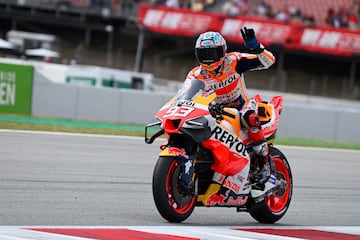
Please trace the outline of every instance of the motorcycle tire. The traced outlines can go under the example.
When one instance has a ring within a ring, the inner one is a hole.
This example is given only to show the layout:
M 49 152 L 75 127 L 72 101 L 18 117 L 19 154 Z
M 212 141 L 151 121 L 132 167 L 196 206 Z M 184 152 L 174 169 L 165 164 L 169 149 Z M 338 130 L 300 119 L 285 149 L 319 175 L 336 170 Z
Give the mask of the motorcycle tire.
M 156 207 L 161 216 L 168 221 L 177 223 L 181 222 L 185 220 L 190 216 L 194 209 L 196 202 L 196 195 L 185 194 L 180 191 L 179 182 L 180 167 L 176 158 L 177 157 L 164 157 L 160 156 L 154 168 L 153 175 L 152 188 L 153 192 L 153 196 Z
M 284 154 L 278 149 L 270 145 L 269 152 L 271 156 L 275 165 L 277 174 L 279 176 L 286 180 L 287 184 L 286 188 L 279 194 L 275 193 L 271 195 L 266 197 L 265 200 L 258 203 L 252 203 L 248 208 L 250 215 L 256 220 L 261 223 L 274 223 L 281 219 L 284 216 L 288 209 L 291 201 L 293 188 L 293 180 L 291 171 L 290 166 Z

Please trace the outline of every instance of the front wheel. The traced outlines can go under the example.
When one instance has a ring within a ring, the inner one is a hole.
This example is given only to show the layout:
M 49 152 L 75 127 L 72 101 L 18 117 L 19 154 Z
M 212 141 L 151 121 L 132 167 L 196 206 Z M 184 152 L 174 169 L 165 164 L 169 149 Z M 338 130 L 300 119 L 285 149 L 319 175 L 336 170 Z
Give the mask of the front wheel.
M 290 166 L 285 156 L 281 151 L 274 147 L 270 145 L 269 152 L 275 165 L 276 171 L 276 177 L 286 181 L 286 187 L 282 189 L 278 192 L 276 192 L 271 195 L 266 197 L 265 200 L 259 203 L 254 203 L 250 205 L 249 211 L 250 215 L 256 220 L 261 223 L 273 223 L 277 221 L 283 217 L 288 209 L 291 201 L 293 186 L 293 181 Z
M 170 222 L 181 222 L 185 220 L 190 216 L 194 209 L 196 201 L 196 196 L 194 195 L 185 194 L 180 191 L 179 179 L 180 171 L 180 166 L 177 161 L 176 157 L 159 157 L 154 169 L 152 186 L 153 192 L 153 196 L 157 210 L 158 210 L 162 217 Z

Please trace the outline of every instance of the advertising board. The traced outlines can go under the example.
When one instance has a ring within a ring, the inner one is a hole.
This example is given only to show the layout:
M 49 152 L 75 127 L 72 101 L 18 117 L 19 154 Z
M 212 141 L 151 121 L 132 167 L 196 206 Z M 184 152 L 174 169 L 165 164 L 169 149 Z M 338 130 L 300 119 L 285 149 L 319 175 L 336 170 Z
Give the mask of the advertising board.
M 0 113 L 22 114 L 29 115 L 31 114 L 31 104 L 32 93 L 33 73 L 34 71 L 33 66 L 0 63 Z

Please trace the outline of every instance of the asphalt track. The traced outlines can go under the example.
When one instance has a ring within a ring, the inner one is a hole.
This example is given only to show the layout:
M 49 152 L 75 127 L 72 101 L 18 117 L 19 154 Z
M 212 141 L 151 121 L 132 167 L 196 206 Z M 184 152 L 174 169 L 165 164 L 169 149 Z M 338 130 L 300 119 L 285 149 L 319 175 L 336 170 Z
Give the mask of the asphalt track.
M 50 238 L 21 237 L 15 233 L 19 226 L 51 227 L 55 226 L 84 228 L 97 226 L 103 229 L 108 227 L 113 228 L 124 226 L 136 229 L 150 229 L 157 232 L 164 232 L 171 227 L 171 232 L 184 232 L 179 229 L 199 229 L 211 227 L 212 232 L 230 228 L 262 228 L 311 229 L 315 226 L 336 231 L 351 233 L 358 237 L 348 239 L 360 239 L 360 174 L 360 151 L 277 146 L 286 154 L 292 168 L 294 181 L 294 191 L 291 205 L 286 215 L 275 225 L 260 225 L 246 213 L 237 213 L 234 208 L 196 208 L 191 216 L 182 224 L 169 224 L 158 213 L 153 202 L 151 190 L 152 171 L 159 152 L 159 141 L 147 146 L 142 138 L 130 137 L 31 132 L 0 130 L 0 239 L 48 239 Z M 211 237 L 201 239 L 262 239 L 253 237 L 215 238 Z M 97 239 L 118 239 L 116 238 L 93 238 Z M 210 234 L 210 230 L 202 230 Z M 343 237 L 335 239 L 347 239 Z

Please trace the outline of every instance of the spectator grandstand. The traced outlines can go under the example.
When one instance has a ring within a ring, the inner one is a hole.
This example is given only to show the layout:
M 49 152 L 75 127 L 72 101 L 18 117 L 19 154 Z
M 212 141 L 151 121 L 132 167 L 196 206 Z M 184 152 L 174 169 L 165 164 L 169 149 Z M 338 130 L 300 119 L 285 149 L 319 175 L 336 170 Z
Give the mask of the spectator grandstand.
M 286 22 L 302 22 L 308 25 L 324 26 L 329 25 L 336 27 L 343 27 L 353 29 L 357 29 L 359 22 L 360 0 L 314 0 L 310 1 L 298 0 L 286 0 L 288 1 L 280 0 L 226 0 L 221 3 L 222 7 L 218 7 L 217 11 L 222 12 L 231 16 L 253 16 L 270 18 Z M 329 19 L 329 11 L 333 13 L 334 17 L 341 17 L 343 18 L 339 24 Z
M 153 6 L 166 6 L 172 8 L 178 8 L 187 9 L 195 11 L 204 11 L 216 1 L 214 0 L 149 0 L 149 3 Z
M 300 11 L 303 16 L 313 17 L 317 26 L 321 26 L 326 25 L 327 13 L 329 9 L 350 9 L 357 0 L 313 0 L 309 1 L 299 0 L 290 0 L 286 1 L 282 0 L 263 0 L 274 9 L 279 9 L 293 7 L 297 7 Z
M 244 16 L 266 17 L 264 18 L 274 19 L 285 22 L 296 22 L 303 23 L 310 26 L 328 26 L 348 28 L 352 30 L 357 30 L 359 25 L 360 0 L 314 0 L 310 1 L 298 0 L 228 0 L 221 1 L 211 0 L 148 0 L 152 6 L 166 6 L 170 8 L 179 8 L 188 9 L 196 11 L 209 11 L 223 13 L 229 17 Z

